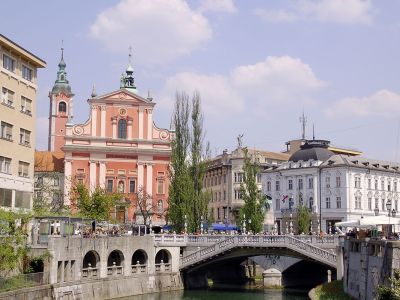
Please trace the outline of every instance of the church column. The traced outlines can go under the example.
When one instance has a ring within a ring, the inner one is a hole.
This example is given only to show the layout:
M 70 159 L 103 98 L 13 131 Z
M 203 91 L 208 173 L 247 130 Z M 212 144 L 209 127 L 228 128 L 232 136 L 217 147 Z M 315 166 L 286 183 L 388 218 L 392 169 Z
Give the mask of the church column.
M 144 181 L 144 164 L 142 162 L 138 162 L 138 179 L 137 177 L 138 183 L 138 188 L 142 187 L 143 189 Z
M 148 113 L 148 128 L 147 132 L 148 134 L 147 139 L 150 140 L 152 139 L 153 120 L 152 113 L 152 109 L 148 109 L 147 111 Z
M 96 162 L 92 160 L 90 160 L 90 172 L 89 176 L 90 180 L 90 184 L 89 189 L 91 194 L 95 189 L 96 185 Z
M 143 113 L 144 109 L 141 107 L 139 107 L 138 123 L 139 135 L 139 139 L 143 139 L 144 126 L 143 121 Z
M 106 162 L 104 161 L 100 161 L 99 172 L 99 184 L 101 188 L 105 189 L 106 173 Z
M 118 118 L 114 117 L 112 119 L 112 127 L 113 139 L 116 139 L 117 137 L 117 119 Z
M 106 106 L 100 106 L 101 112 L 101 137 L 105 137 L 106 135 Z
M 153 179 L 153 164 L 151 163 L 146 163 L 147 174 L 146 179 L 146 187 L 147 193 L 152 195 Z
M 321 211 L 321 207 L 319 207 L 319 196 L 318 191 L 319 193 L 319 188 L 318 175 L 316 174 L 317 175 L 313 175 L 313 194 L 314 204 L 316 208 L 316 211 L 314 212 L 319 213 Z
M 129 117 L 127 119 L 127 139 L 130 140 L 132 139 L 132 131 L 133 119 Z
M 97 120 L 97 107 L 93 105 L 91 107 L 91 134 L 92 136 L 96 136 L 97 134 L 96 130 Z
M 70 159 L 65 159 L 64 174 L 64 205 L 69 206 L 70 204 L 70 200 L 69 196 L 71 187 L 72 175 L 72 160 Z

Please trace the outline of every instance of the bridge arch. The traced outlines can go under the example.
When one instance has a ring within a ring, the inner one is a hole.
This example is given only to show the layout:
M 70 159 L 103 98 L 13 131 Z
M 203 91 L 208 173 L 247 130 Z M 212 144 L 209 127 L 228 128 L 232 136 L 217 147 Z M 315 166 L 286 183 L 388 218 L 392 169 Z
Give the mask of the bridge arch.
M 147 264 L 148 260 L 148 256 L 146 252 L 140 248 L 133 253 L 131 261 L 131 265 L 137 265 L 135 264 L 143 265 Z
M 168 250 L 164 249 L 162 249 L 158 251 L 155 258 L 155 263 L 158 264 L 162 263 L 166 264 L 170 263 L 171 259 L 171 254 Z
M 98 264 L 100 261 L 100 257 L 98 253 L 94 250 L 89 250 L 85 255 L 83 261 L 83 266 L 82 264 L 83 269 L 90 268 L 96 268 Z
M 107 267 L 117 266 L 121 266 L 122 265 L 124 261 L 124 257 L 123 253 L 119 250 L 112 250 L 108 256 L 107 263 Z

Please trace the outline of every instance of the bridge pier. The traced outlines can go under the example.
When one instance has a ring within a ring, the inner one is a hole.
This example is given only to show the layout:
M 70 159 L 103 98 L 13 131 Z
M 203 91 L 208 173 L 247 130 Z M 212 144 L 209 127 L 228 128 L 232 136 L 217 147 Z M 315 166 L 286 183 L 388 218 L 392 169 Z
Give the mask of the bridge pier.
M 270 288 L 275 287 L 281 287 L 282 285 L 282 273 L 278 270 L 274 268 L 270 268 L 270 269 L 265 270 L 262 275 L 263 275 L 263 283 L 264 287 Z
M 187 289 L 204 289 L 208 287 L 208 282 L 207 277 L 205 273 L 198 273 L 192 274 L 184 273 L 183 278 L 184 284 L 184 288 Z

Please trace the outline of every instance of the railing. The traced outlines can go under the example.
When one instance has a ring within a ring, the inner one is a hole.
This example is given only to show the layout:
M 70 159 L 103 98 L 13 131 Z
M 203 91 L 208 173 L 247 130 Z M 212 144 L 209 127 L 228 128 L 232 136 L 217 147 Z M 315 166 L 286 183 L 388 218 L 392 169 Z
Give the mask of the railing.
M 7 278 L 0 278 L 0 292 L 4 292 L 29 287 L 41 285 L 48 284 L 48 276 L 45 276 L 45 273 L 41 272 L 37 272 L 39 273 L 35 273 L 23 274 Z
M 155 264 L 155 271 L 156 273 L 160 273 L 171 272 L 171 264 L 169 263 L 158 263 L 160 264 Z
M 147 265 L 145 264 L 138 264 L 134 265 L 131 265 L 131 273 L 134 274 L 146 274 L 147 272 Z
M 115 266 L 111 266 L 107 267 L 107 276 L 118 276 L 123 274 L 123 268 L 122 266 L 118 266 L 114 265 Z
M 309 258 L 314 259 L 334 267 L 336 267 L 336 254 L 313 245 L 306 241 L 302 241 L 296 237 L 288 235 L 280 236 L 276 236 L 272 235 L 268 236 L 248 235 L 241 236 L 235 236 L 226 238 L 226 239 L 215 244 L 197 251 L 186 256 L 181 259 L 180 269 L 182 269 L 194 264 L 222 253 L 233 248 L 238 247 L 265 248 L 272 247 L 287 248 Z
M 93 279 L 98 278 L 98 270 L 97 268 L 93 268 L 89 267 L 90 268 L 86 268 L 82 269 L 82 278 L 85 279 Z

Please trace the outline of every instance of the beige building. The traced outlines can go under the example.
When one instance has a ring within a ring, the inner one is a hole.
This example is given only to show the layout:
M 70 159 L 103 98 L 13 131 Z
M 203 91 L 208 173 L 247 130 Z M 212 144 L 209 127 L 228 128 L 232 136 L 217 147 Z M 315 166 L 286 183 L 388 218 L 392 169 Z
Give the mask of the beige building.
M 37 69 L 46 67 L 46 62 L 31 53 L 17 44 L 0 34 L 0 90 L 1 94 L 0 101 L 0 121 L 1 125 L 0 132 L 0 207 L 4 207 L 12 209 L 20 209 L 18 208 L 30 209 L 32 205 L 34 166 L 35 132 L 35 123 L 36 117 L 35 104 L 38 86 L 37 85 Z
M 241 198 L 240 189 L 240 185 L 243 180 L 244 153 L 240 140 L 237 148 L 230 153 L 225 149 L 222 154 L 217 156 L 211 160 L 208 166 L 204 180 L 203 188 L 211 193 L 211 198 L 209 204 L 209 217 L 217 223 L 242 225 L 237 223 L 240 208 L 245 204 Z M 268 167 L 277 166 L 287 161 L 290 155 L 282 153 L 273 152 L 257 149 L 248 148 L 248 152 L 252 160 L 259 164 L 261 171 Z M 264 229 L 267 230 L 274 225 L 273 213 L 266 209 L 265 212 Z M 256 179 L 260 190 L 262 187 L 260 172 Z

